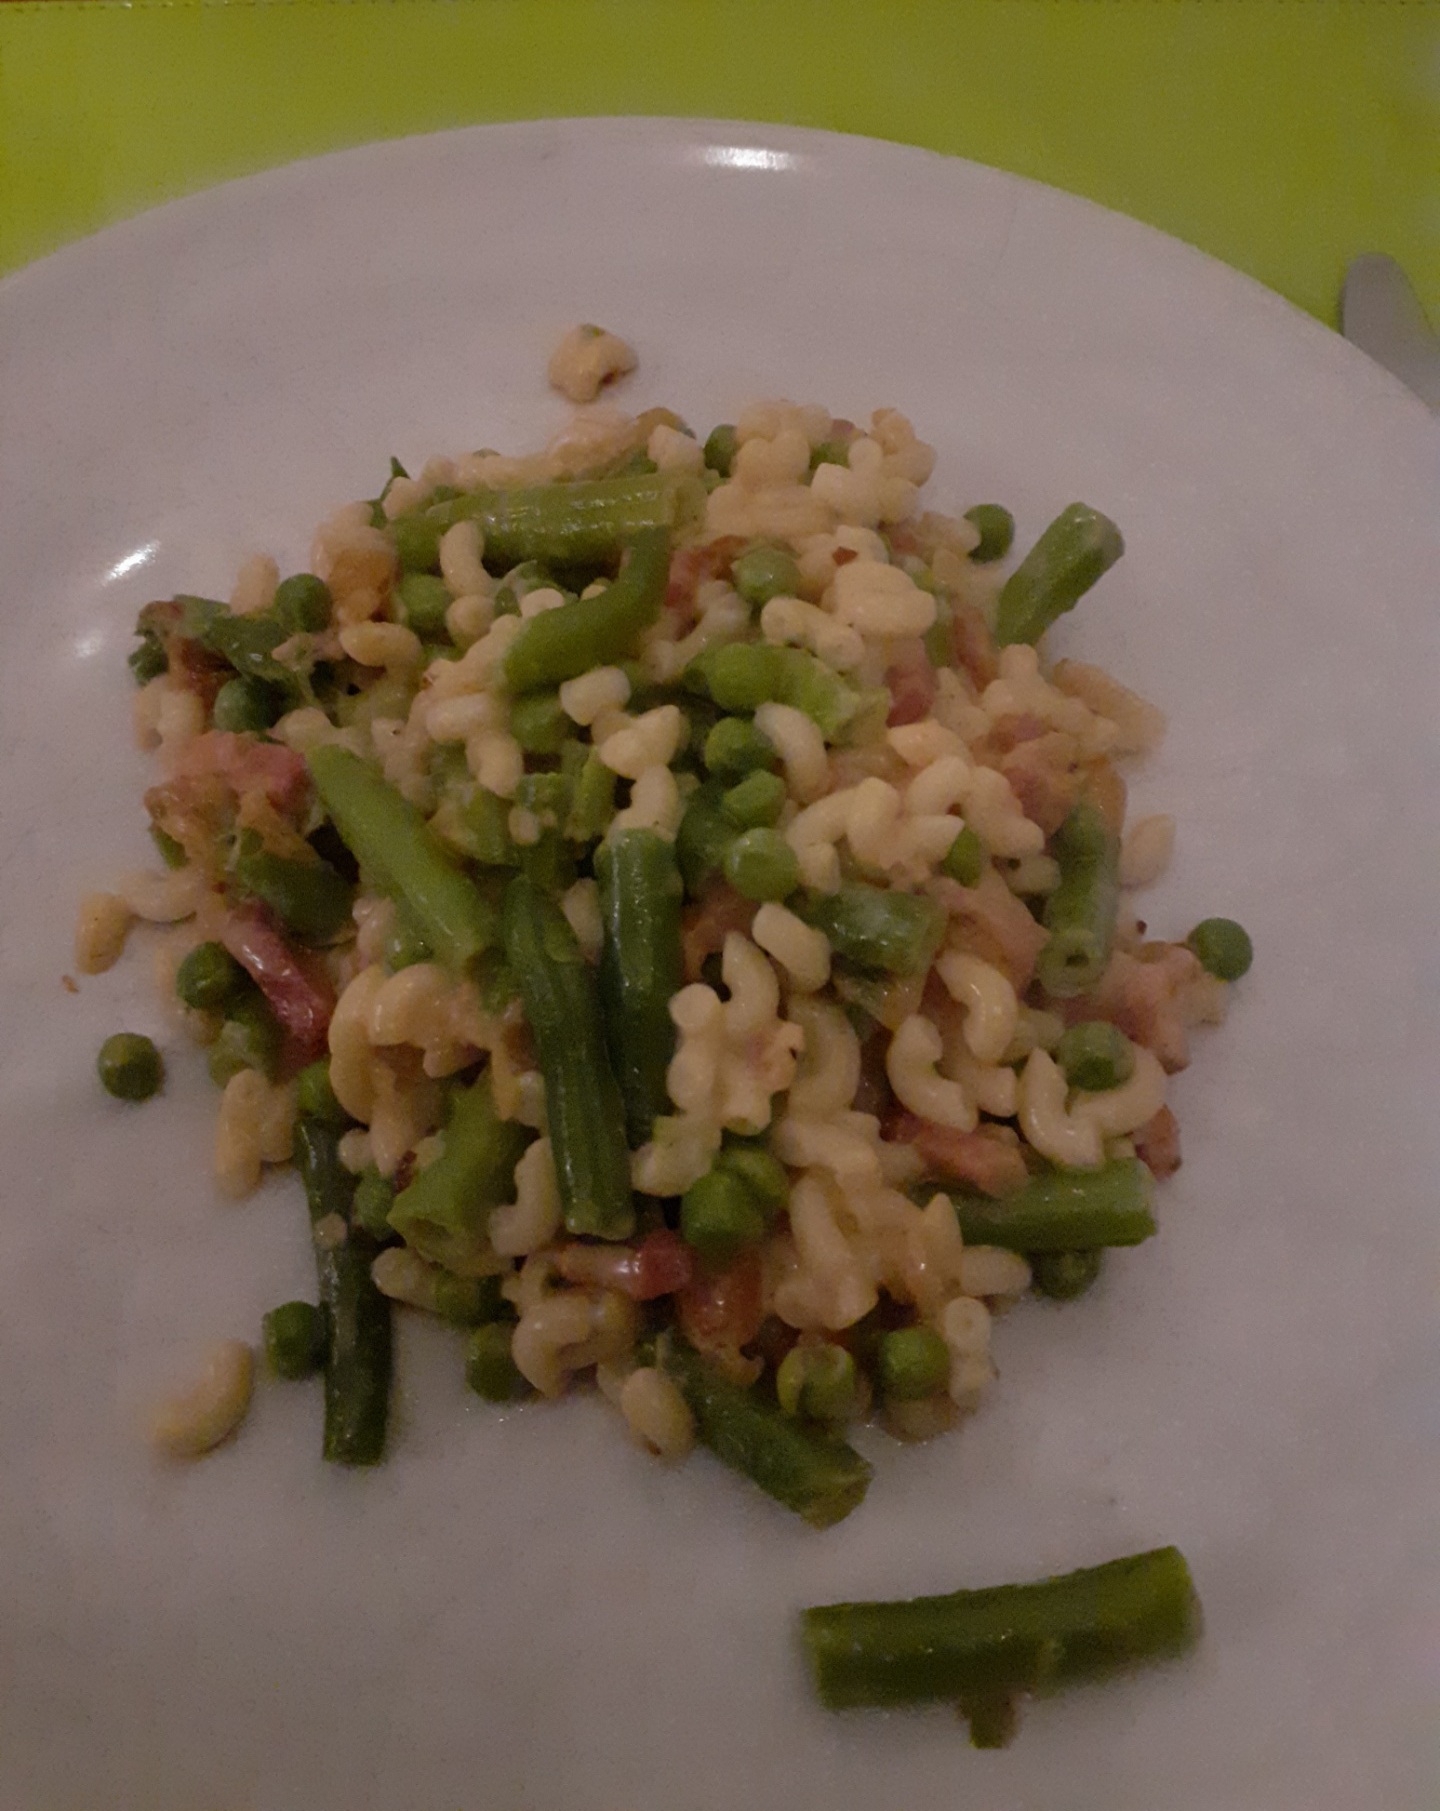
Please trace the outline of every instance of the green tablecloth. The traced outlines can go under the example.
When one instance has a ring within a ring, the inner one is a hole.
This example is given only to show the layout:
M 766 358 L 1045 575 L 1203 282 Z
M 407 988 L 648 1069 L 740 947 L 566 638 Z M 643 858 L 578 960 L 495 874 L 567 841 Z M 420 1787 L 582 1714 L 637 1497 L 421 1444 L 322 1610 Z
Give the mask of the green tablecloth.
M 1406 264 L 1433 313 L 1440 316 L 1440 8 L 1423 0 L 708 0 L 231 0 L 231 4 L 97 0 L 0 0 L 0 271 L 12 269 L 71 239 L 163 200 L 253 170 L 363 141 L 483 121 L 548 115 L 678 114 L 738 117 L 835 128 L 921 144 L 1040 178 L 1151 222 L 1239 266 L 1328 321 L 1346 260 L 1361 249 L 1389 250 Z

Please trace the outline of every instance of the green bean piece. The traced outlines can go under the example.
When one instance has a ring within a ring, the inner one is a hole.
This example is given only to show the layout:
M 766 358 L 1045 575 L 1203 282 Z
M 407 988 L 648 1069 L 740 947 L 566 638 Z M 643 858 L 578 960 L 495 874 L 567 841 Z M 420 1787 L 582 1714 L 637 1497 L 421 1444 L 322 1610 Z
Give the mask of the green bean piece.
M 1074 605 L 1123 554 L 1124 541 L 1115 523 L 1087 505 L 1071 504 L 1048 526 L 1005 583 L 998 600 L 994 633 L 998 646 L 1036 642 L 1042 633 Z
M 704 443 L 703 458 L 706 467 L 723 478 L 729 478 L 738 446 L 735 427 L 730 424 L 718 424 L 711 432 Z
M 878 1344 L 877 1373 L 882 1394 L 897 1401 L 912 1401 L 935 1395 L 946 1388 L 949 1376 L 949 1351 L 942 1337 L 932 1327 L 914 1326 L 885 1333 Z
M 650 1138 L 656 1116 L 669 1110 L 665 1076 L 677 1039 L 668 1004 L 684 983 L 681 935 L 683 887 L 673 845 L 653 830 L 637 829 L 614 833 L 599 849 L 595 863 L 604 933 L 599 969 L 599 993 L 610 1062 L 624 1102 L 626 1133 L 631 1148 L 638 1148 Z
M 566 1227 L 573 1234 L 623 1240 L 634 1230 L 635 1218 L 625 1131 L 625 1105 L 607 1054 L 597 980 L 560 908 L 523 875 L 510 882 L 503 906 L 504 955 L 516 975 L 544 1080 L 550 1139 Z
M 562 828 L 568 821 L 573 784 L 562 771 L 525 775 L 518 784 L 515 795 L 515 806 L 532 814 L 540 826 L 540 834 L 534 842 L 517 844 L 520 869 L 545 892 L 557 897 L 569 888 L 578 875 L 575 855 L 563 835 Z
M 782 834 L 775 829 L 757 828 L 742 832 L 726 849 L 722 869 L 729 884 L 745 898 L 758 902 L 783 900 L 798 888 L 801 879 L 798 858 Z
M 823 464 L 848 465 L 849 451 L 849 443 L 842 439 L 826 439 L 815 445 L 811 450 L 809 462 L 810 470 L 812 474 Z
M 844 885 L 833 895 L 809 895 L 794 909 L 809 925 L 824 932 L 836 954 L 865 971 L 911 976 L 928 968 L 944 936 L 946 916 L 942 907 L 922 895 L 905 894 L 857 882 Z
M 239 889 L 268 905 L 291 931 L 305 942 L 318 943 L 332 941 L 351 921 L 353 889 L 336 870 L 317 856 L 301 857 L 279 856 L 266 849 L 257 834 L 247 830 L 240 833 L 230 862 L 230 875 Z
M 448 856 L 420 814 L 370 766 L 344 748 L 331 744 L 312 749 L 306 758 L 320 798 L 347 847 L 384 893 L 404 904 L 439 959 L 454 969 L 463 969 L 494 941 L 497 929 L 496 911 Z
M 1118 1087 L 1130 1079 L 1135 1067 L 1134 1046 L 1119 1028 L 1105 1021 L 1093 1020 L 1070 1025 L 1062 1035 L 1054 1051 L 1054 1057 L 1072 1087 L 1088 1092 L 1103 1092 Z
M 216 695 L 211 716 L 212 727 L 220 731 L 236 733 L 262 733 L 270 728 L 285 710 L 287 701 L 270 683 L 250 677 L 237 676 L 222 685 Z
M 178 870 L 188 865 L 188 857 L 183 845 L 163 830 L 159 825 L 152 822 L 148 827 L 151 838 L 166 867 L 171 870 Z
M 921 637 L 926 658 L 933 669 L 940 670 L 954 664 L 953 627 L 953 608 L 949 595 L 942 591 L 935 591 L 936 612 L 934 620 Z M 917 583 L 924 582 L 917 577 Z
M 536 693 L 517 699 L 512 706 L 509 726 L 510 732 L 527 754 L 546 757 L 558 755 L 573 733 L 573 724 L 561 707 L 557 692 Z
M 640 633 L 657 620 L 663 603 L 669 568 L 670 536 L 664 528 L 652 528 L 635 535 L 619 576 L 598 596 L 579 599 L 528 618 L 502 659 L 502 672 L 507 689 L 516 694 L 557 686 L 598 666 L 611 664 L 629 652 Z
M 985 850 L 974 830 L 967 826 L 959 832 L 940 865 L 942 872 L 963 886 L 974 887 L 980 879 L 985 865 Z
M 1137 1245 L 1156 1231 L 1152 1210 L 1154 1178 L 1138 1157 L 1113 1160 L 1092 1171 L 1047 1170 L 1033 1177 L 1019 1189 L 999 1198 L 955 1190 L 948 1191 L 966 1244 L 998 1245 L 1025 1254 Z
M 371 1465 L 382 1459 L 386 1436 L 392 1365 L 392 1305 L 374 1284 L 370 1268 L 380 1246 L 350 1219 L 356 1182 L 339 1160 L 339 1131 L 303 1117 L 296 1126 L 294 1155 L 305 1189 L 312 1228 L 337 1216 L 347 1228 L 343 1242 L 314 1243 L 325 1344 L 323 1458 L 349 1466 Z
M 139 642 L 126 659 L 137 686 L 143 686 L 168 671 L 168 658 L 161 637 L 152 629 L 137 629 Z
M 818 1694 L 827 1708 L 890 1707 L 933 1701 L 983 1706 L 986 1724 L 1003 1723 L 1002 1704 L 1023 1693 L 1042 1692 L 1185 1651 L 1199 1634 L 1199 1608 L 1187 1564 L 1178 1550 L 1168 1546 L 1034 1583 L 1006 1585 L 900 1602 L 834 1604 L 802 1612 L 803 1638 Z
M 732 584 L 742 598 L 753 607 L 761 607 L 775 596 L 796 596 L 801 581 L 799 567 L 792 554 L 786 548 L 764 543 L 756 543 L 744 550 L 732 564 Z
M 387 1222 L 416 1253 L 461 1277 L 482 1275 L 497 1267 L 487 1232 L 492 1209 L 513 1197 L 514 1167 L 535 1134 L 514 1120 L 502 1120 L 496 1111 L 488 1074 L 482 1074 L 473 1084 L 452 1094 L 441 1154 L 396 1195 Z
M 1237 921 L 1221 917 L 1212 917 L 1197 924 L 1186 939 L 1186 943 L 1209 974 L 1227 982 L 1238 980 L 1249 971 L 1253 960 L 1253 946 L 1249 935 Z
M 1029 1253 L 1033 1288 L 1038 1293 L 1056 1300 L 1066 1301 L 1078 1298 L 1096 1282 L 1103 1266 L 1104 1252 L 1101 1248 Z
M 516 1367 L 512 1355 L 513 1328 L 501 1322 L 492 1322 L 478 1327 L 472 1332 L 468 1343 L 465 1374 L 468 1387 L 488 1402 L 501 1403 L 519 1400 L 529 1394 L 531 1387 Z
M 447 635 L 447 615 L 452 599 L 449 588 L 443 578 L 428 572 L 407 572 L 402 577 L 397 588 L 397 598 L 401 621 L 422 639 L 440 639 Z
M 860 713 L 865 700 L 826 665 L 804 650 L 761 643 L 733 643 L 704 651 L 686 670 L 686 683 L 702 688 L 723 711 L 752 713 L 765 702 L 782 702 L 802 711 L 818 725 L 827 741 L 834 741 Z
M 757 770 L 725 792 L 721 801 L 723 811 L 739 829 L 772 828 L 779 820 L 788 795 L 785 780 L 777 774 Z
M 779 757 L 770 739 L 746 718 L 727 716 L 719 719 L 707 733 L 703 746 L 702 759 L 707 771 L 718 779 L 730 783 L 740 781 L 753 772 L 773 770 L 778 764 Z
M 405 573 L 432 574 L 439 570 L 439 545 L 445 531 L 440 523 L 423 514 L 396 517 L 388 525 L 402 569 Z
M 762 1241 L 768 1228 L 767 1216 L 742 1176 L 733 1170 L 716 1166 L 691 1185 L 682 1198 L 680 1213 L 680 1236 L 693 1248 L 707 1268 L 717 1271 L 727 1270 L 743 1250 Z
M 333 601 L 328 585 L 315 574 L 304 572 L 285 578 L 277 588 L 272 606 L 273 613 L 288 636 L 297 633 L 319 633 L 329 626 Z
M 519 856 L 509 832 L 510 802 L 479 786 L 469 787 L 457 824 L 450 822 L 446 833 L 469 858 L 483 866 L 513 868 L 519 865 Z
M 783 1163 L 761 1144 L 738 1141 L 726 1144 L 716 1160 L 716 1167 L 734 1174 L 744 1182 L 759 1205 L 768 1222 L 781 1210 L 788 1206 L 790 1187 L 788 1173 Z
M 402 903 L 397 902 L 392 923 L 384 938 L 382 946 L 382 961 L 388 972 L 394 974 L 405 968 L 434 960 L 434 952 L 426 938 Z
M 586 757 L 575 781 L 570 810 L 564 829 L 565 836 L 571 841 L 585 843 L 603 835 L 615 813 L 616 776 L 592 750 Z
M 1071 810 L 1052 841 L 1051 850 L 1060 867 L 1060 884 L 1046 897 L 1042 921 L 1050 935 L 1037 960 L 1037 977 L 1052 998 L 1067 999 L 1083 994 L 1098 983 L 1110 961 L 1119 903 L 1119 839 L 1100 810 L 1084 797 Z
M 184 595 L 175 600 L 182 608 L 179 633 L 227 661 L 239 675 L 271 684 L 288 708 L 306 701 L 306 689 L 297 674 L 274 658 L 274 650 L 291 637 L 271 611 L 250 616 L 236 615 L 218 601 Z
M 262 1320 L 262 1340 L 267 1363 L 273 1374 L 285 1380 L 298 1381 L 313 1375 L 323 1365 L 325 1344 L 323 1319 L 319 1309 L 311 1303 L 295 1300 L 280 1305 L 266 1313 Z
M 353 1200 L 352 1215 L 354 1222 L 379 1243 L 393 1240 L 394 1234 L 389 1222 L 389 1214 L 397 1195 L 393 1179 L 384 1176 L 372 1165 L 364 1169 L 358 1177 Z
M 661 1341 L 660 1366 L 678 1385 L 696 1421 L 699 1438 L 718 1458 L 817 1529 L 833 1526 L 858 1506 L 866 1492 L 873 1470 L 868 1462 L 843 1441 L 813 1429 L 719 1372 L 678 1337 Z
M 101 1046 L 97 1059 L 97 1071 L 103 1088 L 115 1098 L 130 1102 L 140 1102 L 151 1098 L 161 1087 L 164 1077 L 163 1059 L 153 1041 L 142 1034 L 118 1033 L 107 1037 Z
M 335 1095 L 330 1076 L 329 1058 L 321 1058 L 302 1069 L 296 1079 L 296 1109 L 298 1114 L 342 1130 L 350 1128 L 354 1121 Z
M 825 1423 L 843 1423 L 856 1416 L 862 1403 L 857 1367 L 851 1353 L 838 1344 L 795 1345 L 780 1363 L 776 1375 L 776 1396 L 783 1413 Z
M 998 504 L 979 504 L 964 512 L 964 518 L 979 532 L 980 540 L 969 556 L 973 564 L 988 564 L 1002 559 L 1009 551 L 1013 543 L 1015 528 L 1014 518 L 1009 510 Z
M 459 520 L 474 520 L 483 533 L 485 557 L 492 570 L 505 571 L 530 559 L 565 568 L 591 568 L 611 562 L 622 547 L 656 531 L 677 531 L 701 513 L 705 492 L 699 479 L 642 473 L 606 479 L 547 484 L 514 490 L 470 493 L 427 510 L 425 515 L 443 530 Z
M 250 987 L 251 983 L 243 968 L 219 941 L 207 941 L 196 946 L 187 953 L 176 970 L 175 989 L 178 998 L 185 1006 L 199 1010 L 223 1009 Z
M 717 782 L 707 781 L 697 788 L 688 801 L 676 836 L 675 851 L 687 894 L 692 898 L 699 897 L 710 877 L 722 869 L 726 854 L 737 835 L 736 827 L 722 808 L 722 788 Z
M 226 1016 L 219 1035 L 207 1052 L 207 1065 L 212 1081 L 222 1089 L 241 1069 L 254 1068 L 271 1080 L 277 1078 L 284 1032 L 258 988 L 250 986 L 234 998 L 226 1008 Z

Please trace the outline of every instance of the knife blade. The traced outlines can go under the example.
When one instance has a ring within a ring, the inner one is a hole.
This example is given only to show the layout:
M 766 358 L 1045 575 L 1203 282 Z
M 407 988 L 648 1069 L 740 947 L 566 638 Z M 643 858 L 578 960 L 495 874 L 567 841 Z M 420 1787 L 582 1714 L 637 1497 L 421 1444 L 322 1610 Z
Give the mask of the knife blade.
M 1440 336 L 1434 331 L 1406 274 L 1394 260 L 1385 255 L 1371 253 L 1356 258 L 1348 267 L 1341 295 L 1341 329 L 1344 337 L 1403 382 L 1433 412 L 1440 413 Z

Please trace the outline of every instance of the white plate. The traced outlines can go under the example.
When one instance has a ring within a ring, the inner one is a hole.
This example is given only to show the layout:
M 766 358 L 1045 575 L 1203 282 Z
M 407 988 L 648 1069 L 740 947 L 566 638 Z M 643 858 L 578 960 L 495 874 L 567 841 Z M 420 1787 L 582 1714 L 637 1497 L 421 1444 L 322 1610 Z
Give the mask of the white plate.
M 1126 219 L 1003 174 L 880 143 L 745 126 L 595 120 L 496 127 L 363 149 L 211 191 L 102 234 L 0 284 L 0 628 L 5 1205 L 0 1224 L 0 1800 L 7 1808 L 616 1811 L 985 1806 L 986 1811 L 1348 1811 L 1430 1804 L 1437 1681 L 1435 1228 L 1437 436 L 1418 405 L 1332 335 L 1238 275 Z M 940 449 L 937 502 L 1009 501 L 1026 538 L 1077 495 L 1118 517 L 1130 551 L 1056 638 L 1135 683 L 1171 713 L 1172 738 L 1134 791 L 1180 816 L 1180 856 L 1150 915 L 1171 936 L 1212 911 L 1242 918 L 1260 954 L 1227 1029 L 1207 1036 L 1176 1090 L 1187 1164 L 1163 1195 L 1163 1231 L 1074 1307 L 1023 1306 L 998 1331 L 1001 1385 L 963 1434 L 916 1451 L 866 1437 L 878 1472 L 866 1505 L 836 1531 L 812 1533 L 703 1457 L 670 1474 L 629 1449 L 600 1402 L 500 1415 L 464 1395 L 452 1344 L 406 1329 L 393 1460 L 376 1476 L 323 1470 L 312 1391 L 267 1386 L 239 1442 L 191 1471 L 157 1468 L 133 1434 L 135 1407 L 168 1369 L 215 1335 L 255 1336 L 263 1309 L 311 1284 L 303 1214 L 291 1181 L 238 1208 L 216 1199 L 206 1173 L 213 1100 L 195 1057 L 168 1039 L 171 1085 L 144 1111 L 106 1101 L 91 1066 L 105 1032 L 161 1026 L 140 957 L 71 998 L 61 989 L 77 892 L 146 857 L 124 658 L 137 605 L 180 588 L 222 593 L 247 550 L 302 565 L 311 526 L 337 501 L 373 492 L 388 455 L 532 444 L 561 418 L 542 366 L 560 328 L 600 319 L 640 347 L 635 403 L 669 402 L 706 426 L 755 394 L 790 393 L 853 415 L 896 403 Z M 949 1713 L 831 1718 L 811 1703 L 796 1646 L 800 1605 L 1030 1577 L 1169 1541 L 1189 1554 L 1208 1615 L 1205 1642 L 1189 1662 L 1032 1708 L 1010 1752 L 977 1754 Z

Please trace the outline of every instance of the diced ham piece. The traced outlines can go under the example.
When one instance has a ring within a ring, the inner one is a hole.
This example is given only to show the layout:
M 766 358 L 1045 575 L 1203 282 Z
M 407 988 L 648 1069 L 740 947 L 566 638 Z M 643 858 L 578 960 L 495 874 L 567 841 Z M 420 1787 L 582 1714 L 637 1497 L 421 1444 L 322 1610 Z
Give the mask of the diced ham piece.
M 681 547 L 671 559 L 664 607 L 675 616 L 682 633 L 693 625 L 697 617 L 697 593 L 701 582 L 727 575 L 735 558 L 746 545 L 745 539 L 737 535 L 724 535 L 705 543 Z
M 663 1228 L 648 1234 L 635 1245 L 567 1244 L 557 1253 L 556 1266 L 561 1276 L 573 1283 L 612 1289 L 640 1303 L 681 1291 L 691 1283 L 694 1273 L 694 1251 L 673 1231 Z
M 1181 1162 L 1180 1143 L 1178 1121 L 1170 1108 L 1166 1105 L 1132 1135 L 1137 1154 L 1159 1181 L 1175 1173 Z
M 309 774 L 303 757 L 284 745 L 233 732 L 209 731 L 187 742 L 179 758 L 172 778 L 179 780 L 219 777 L 238 795 L 260 791 L 278 811 L 294 814 L 308 798 Z
M 933 895 L 961 925 L 960 944 L 998 965 L 1021 993 L 1030 982 L 1039 955 L 1049 933 L 1037 923 L 1021 900 L 1011 892 L 999 874 L 990 867 L 972 889 L 943 877 L 933 884 Z
M 934 706 L 937 688 L 936 675 L 925 653 L 923 644 L 917 640 L 896 651 L 897 658 L 886 673 L 886 682 L 891 694 L 891 705 L 887 718 L 887 726 L 894 727 L 918 722 L 929 716 Z
M 722 951 L 727 934 L 734 929 L 748 934 L 757 907 L 727 885 L 712 883 L 703 901 L 686 909 L 683 918 L 682 942 L 683 970 L 687 982 L 700 980 L 703 963 L 712 955 Z
M 982 692 L 999 674 L 998 654 L 992 633 L 979 609 L 964 598 L 952 598 L 951 638 L 955 664 L 967 674 L 977 692 Z
M 744 1252 L 729 1269 L 711 1275 L 701 1274 L 676 1295 L 677 1318 L 682 1334 L 700 1352 L 732 1356 L 757 1336 L 763 1319 L 762 1274 L 758 1252 L 751 1250 Z
M 944 1179 L 965 1182 L 987 1194 L 1001 1196 L 1024 1185 L 1028 1173 L 1019 1147 L 982 1131 L 962 1132 L 928 1121 L 908 1112 L 901 1112 L 886 1126 L 887 1142 L 912 1145 L 930 1169 Z
M 299 1069 L 325 1054 L 328 1028 L 335 1004 L 335 993 L 327 977 L 295 951 L 278 930 L 270 914 L 260 907 L 247 907 L 230 912 L 220 933 L 225 947 L 255 981 L 285 1033 L 282 1065 L 288 1073 Z
M 1059 829 L 1079 795 L 1084 775 L 1075 764 L 1075 746 L 1072 737 L 1058 733 L 1044 733 L 1019 741 L 999 762 L 1000 771 L 1005 775 L 1026 816 L 1050 836 Z

